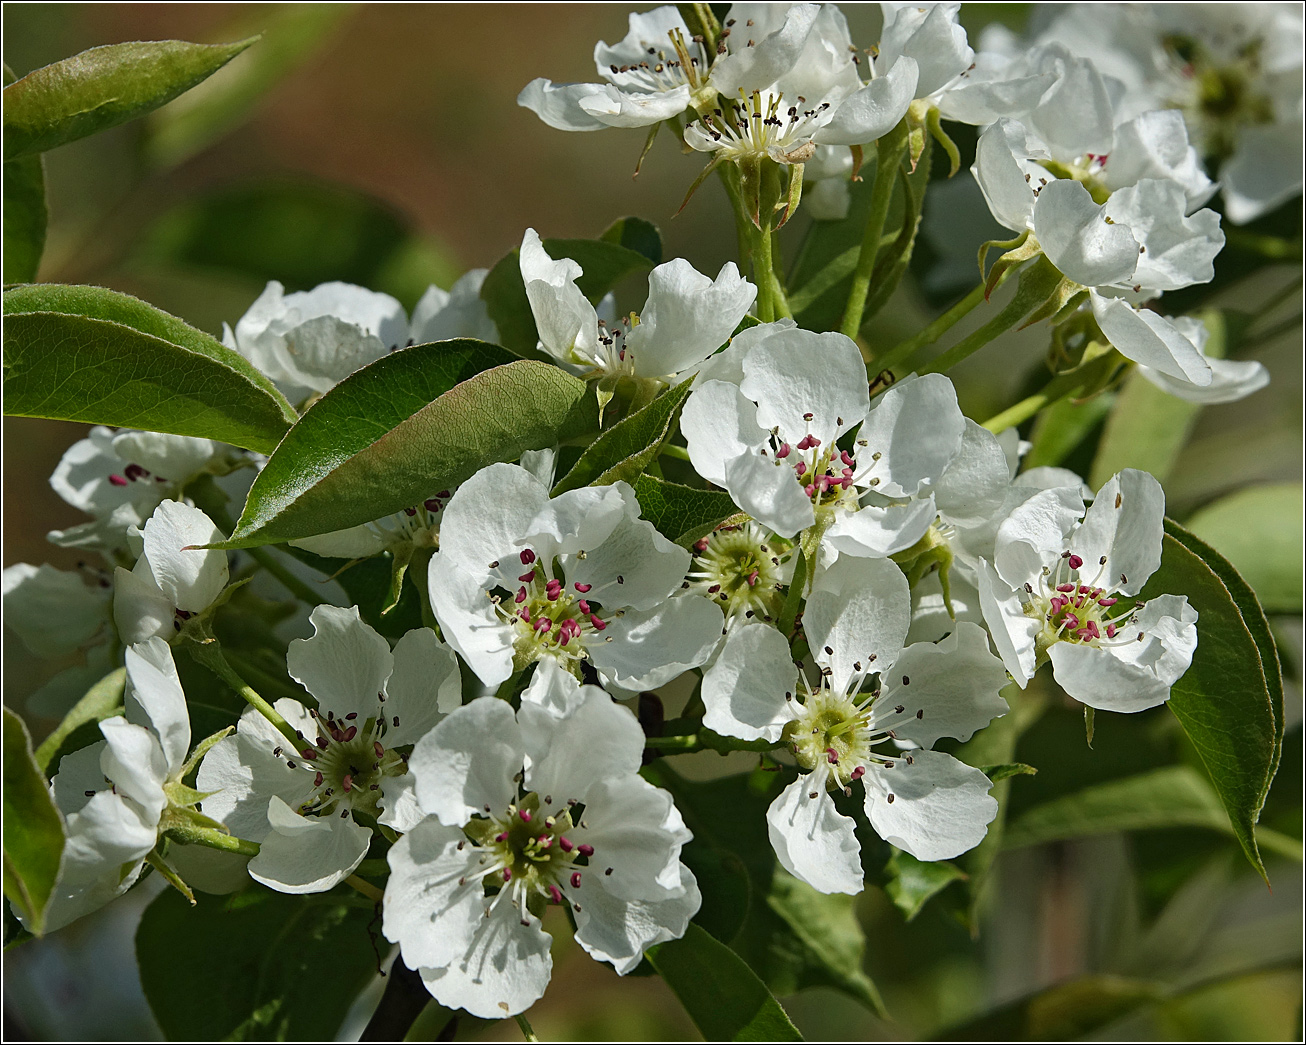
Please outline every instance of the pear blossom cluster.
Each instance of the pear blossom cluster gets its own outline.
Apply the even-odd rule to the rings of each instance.
[[[585,383],[604,433],[668,395],[683,399],[644,472],[674,462],[679,485],[727,499],[731,508],[700,526],[666,534],[634,471],[600,485],[560,485],[576,447],[542,446],[481,468],[403,511],[264,550],[289,564],[381,560],[392,580],[382,604],[299,605],[306,628],[250,671],[224,652],[223,625],[261,561],[221,548],[230,525],[200,508],[198,491],[263,468],[264,457],[205,439],[97,427],[65,453],[50,484],[92,520],[49,537],[100,559],[73,572],[21,563],[4,570],[5,620],[32,652],[126,666],[125,714],[100,721],[101,741],[63,756],[50,785],[69,837],[48,925],[63,926],[123,893],[149,868],[180,884],[216,837],[242,861],[241,883],[298,895],[353,888],[376,901],[382,933],[439,1003],[488,1019],[521,1014],[545,993],[551,976],[550,932],[571,931],[586,953],[627,975],[653,946],[682,937],[704,900],[682,853],[696,841],[672,794],[640,774],[667,738],[635,713],[641,693],[689,691],[687,749],[750,750],[777,776],[764,826],[778,866],[819,893],[859,894],[875,877],[859,827],[920,861],[951,860],[979,846],[1000,810],[990,777],[958,748],[1000,716],[1039,672],[1085,707],[1132,714],[1165,703],[1198,648],[1198,616],[1181,591],[1139,596],[1161,564],[1165,492],[1151,474],[1126,468],[1094,490],[1067,468],[1023,467],[1020,433],[967,417],[945,372],[877,373],[857,339],[760,312],[761,280],[729,261],[712,277],[680,258],[651,267],[638,313],[581,289],[586,267],[526,228],[515,259],[537,337],[535,355]],[[866,150],[900,126],[951,147],[944,121],[978,128],[972,175],[995,219],[1014,235],[997,264],[1017,272],[1050,265],[1056,282],[1043,315],[1062,344],[1110,351],[1165,392],[1201,404],[1252,395],[1270,379],[1262,364],[1207,356],[1208,329],[1194,317],[1164,315],[1164,294],[1211,280],[1225,234],[1210,201],[1223,191],[1235,221],[1255,216],[1300,187],[1300,170],[1254,173],[1269,131],[1302,110],[1283,36],[1301,32],[1300,14],[1180,16],[1134,5],[1111,10],[1108,32],[1083,8],[1055,17],[1029,46],[990,34],[977,52],[958,21],[959,4],[886,4],[879,46],[855,42],[834,4],[734,4],[710,42],[672,6],[630,16],[626,37],[594,48],[599,83],[530,82],[518,100],[551,127],[572,131],[664,126],[743,186],[743,213],[768,234],[776,226],[762,204],[839,218]],[[392,296],[340,282],[291,293],[274,281],[222,337],[302,410],[389,353],[450,338],[501,339],[483,295],[487,271],[473,269],[447,291],[433,286],[410,313]],[[230,728],[194,744],[176,659],[204,665],[249,704]],[[423,625],[395,634],[390,615],[404,589],[416,590]],[[1250,117],[1213,116],[1217,81]],[[781,190],[748,198],[761,169]]]

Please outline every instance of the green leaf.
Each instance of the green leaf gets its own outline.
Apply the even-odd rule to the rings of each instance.
[[[45,242],[48,219],[45,189],[44,162],[42,155],[7,161],[3,169],[3,280],[5,284],[30,282],[36,279]],[[6,63],[3,68],[5,87],[17,79]]]
[[[54,803],[44,775],[33,756],[30,740],[25,723],[6,706],[3,710],[3,812],[4,894],[26,917],[33,933],[41,935],[45,912],[58,874],[65,841],[63,820]]]
[[[351,4],[304,3],[259,8],[256,17],[239,17],[222,35],[240,35],[257,27],[261,32],[259,44],[245,59],[187,93],[176,103],[154,113],[149,120],[146,154],[158,166],[172,166],[187,159],[245,120],[253,106],[276,84],[320,50],[354,8]]]
[[[91,687],[66,715],[54,731],[45,738],[35,752],[36,763],[42,772],[49,773],[51,767],[59,765],[56,758],[67,739],[78,729],[89,724],[95,724],[117,713],[122,706],[126,675],[125,668],[120,667],[109,673]]]
[[[515,248],[489,270],[479,295],[485,303],[488,315],[495,323],[503,346],[520,356],[538,357],[538,332],[520,272],[519,250]]]
[[[143,991],[166,1038],[173,1040],[266,1040],[333,1041],[351,1003],[374,974],[379,964],[372,903],[338,895],[293,896],[254,887],[226,896],[198,895],[195,908],[173,889],[160,894],[146,910],[136,933],[136,952]],[[202,1003],[198,1003],[196,989],[202,989]]]
[[[1282,680],[1275,645],[1254,594],[1225,558],[1182,527],[1167,518],[1161,564],[1139,596],[1142,601],[1167,592],[1184,594],[1198,613],[1198,646],[1189,669],[1172,687],[1168,705],[1195,746],[1228,813],[1232,828],[1251,863],[1264,875],[1264,869],[1257,850],[1254,827],[1277,768],[1284,730]]]
[[[596,304],[625,277],[637,272],[646,272],[654,266],[649,257],[639,251],[609,240],[565,239],[546,239],[542,241],[546,252],[556,260],[566,257],[576,261],[584,271],[575,282],[583,294]]]
[[[885,886],[886,893],[908,921],[912,921],[924,906],[926,902],[953,882],[966,879],[966,875],[961,869],[946,861],[923,862],[903,851],[895,849],[886,867],[889,878]]]
[[[4,407],[7,414],[128,427],[215,439],[269,454],[298,415],[272,383],[239,354],[178,319],[133,297],[96,287],[43,284],[15,288],[4,293]]]
[[[1094,431],[1108,414],[1112,405],[1112,395],[1099,395],[1081,404],[1067,398],[1054,403],[1040,412],[1030,433],[1031,446],[1022,463],[1022,469],[1061,465]]]
[[[656,225],[641,218],[630,216],[618,220],[600,235],[601,240],[619,245],[643,255],[654,266],[661,264],[663,259],[663,245],[660,232]]]
[[[983,773],[995,783],[1020,775],[1036,775],[1038,771],[1035,767],[1024,763],[1006,763],[979,767]]]
[[[501,348],[471,338],[412,347],[390,354],[351,375],[320,398],[288,434],[254,482],[232,538],[221,547],[249,547],[330,532],[385,517],[456,485],[490,463],[515,460],[524,450],[545,448],[594,426],[592,397],[586,397],[586,385],[554,366],[530,360],[515,360]]]
[[[1187,529],[1226,557],[1255,592],[1262,607],[1269,613],[1299,613],[1302,607],[1302,568],[1303,486],[1298,482],[1251,487],[1232,494],[1200,510],[1187,520]]]
[[[672,989],[707,1041],[799,1041],[803,1039],[773,995],[738,956],[691,921],[683,938],[656,945],[647,952],[650,962]]]
[[[4,89],[4,151],[6,161],[39,153],[135,119],[163,105],[207,78],[255,42],[253,38],[229,44],[205,45],[173,40],[124,43],[94,48],[32,72]]]
[[[167,266],[185,266],[236,273],[262,284],[275,278],[290,291],[307,289],[332,279],[378,288],[379,278],[411,241],[410,230],[401,216],[385,203],[363,193],[298,178],[280,177],[223,188],[188,199],[161,216],[148,230],[135,252],[138,261]]]
[[[1135,468],[1151,472],[1162,484],[1168,478],[1187,440],[1201,407],[1163,392],[1136,370],[1130,374],[1116,400],[1104,429],[1089,477],[1090,484],[1095,490],[1123,468]]]
[[[663,535],[686,548],[710,532],[718,525],[740,512],[727,493],[718,491],[703,490],[668,482],[645,474],[637,476],[632,484],[641,508],[641,516],[652,523]]]
[[[692,382],[687,380],[658,397],[646,406],[625,418],[605,431],[587,448],[573,467],[553,488],[552,496],[587,485],[609,485],[620,480],[633,482],[658,455],[664,443],[675,429],[681,409],[691,390]]]

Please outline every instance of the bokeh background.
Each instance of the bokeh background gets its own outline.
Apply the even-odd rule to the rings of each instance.
[[[265,38],[206,84],[151,117],[46,154],[50,227],[41,280],[98,284],[137,295],[211,333],[237,320],[271,277],[296,290],[339,278],[393,293],[410,307],[431,282],[447,286],[469,267],[494,265],[532,225],[547,237],[595,236],[620,216],[634,213],[660,224],[667,251],[710,273],[735,256],[735,234],[725,197],[713,180],[674,216],[703,161],[662,136],[635,179],[643,131],[567,134],[549,129],[514,100],[530,78],[593,79],[592,42],[624,35],[626,5],[8,4],[3,7],[4,59],[18,75],[95,45],[140,39],[235,40],[261,31]],[[934,903],[909,925],[881,892],[869,889],[858,901],[869,942],[865,968],[882,991],[892,1020],[882,1022],[836,991],[814,988],[782,1000],[809,1040],[933,1037],[1008,1002],[1065,981],[1091,982],[1108,997],[1117,977],[1145,973],[1169,984],[1169,996],[1141,1006],[1121,1003],[1119,1019],[1084,1024],[1095,1039],[1293,1040],[1301,1036],[1301,865],[1271,859],[1271,894],[1224,834],[1196,828],[1115,834],[1013,850],[1001,856],[978,939]],[[1296,260],[1230,284],[1220,300],[1246,312],[1282,298],[1262,319],[1272,334],[1245,347],[1272,371],[1271,387],[1238,404],[1202,409],[1166,483],[1169,510],[1181,520],[1244,486],[1283,496],[1282,572],[1263,583],[1288,674],[1290,735],[1263,823],[1301,838],[1300,622],[1301,330]],[[150,892],[139,889],[97,916],[5,955],[7,1037],[159,1038],[135,975],[130,935]],[[1083,785],[1193,758],[1169,712],[1098,717],[1095,749],[1086,748],[1079,710],[1054,696],[1016,755],[1041,773],[1014,781],[1011,816]],[[552,987],[530,1016],[542,1039],[695,1039],[696,1031],[658,978],[619,979],[561,935]],[[870,342],[890,345],[974,284],[974,247],[997,232],[966,172],[927,195],[924,239],[912,274],[878,318]],[[86,426],[7,418],[4,423],[4,559],[75,567],[79,555],[46,544],[45,531],[83,521],[46,484],[61,454]],[[1043,329],[992,344],[955,372],[963,409],[980,420],[1016,399],[1047,345]],[[27,706],[28,697],[68,664],[37,661],[6,635],[4,701],[28,713],[37,737],[53,724]],[[987,4],[962,8],[972,44],[990,21],[1021,30],[1033,5]],[[748,757],[702,754],[683,760],[700,776],[749,768]],[[877,39],[878,5],[844,5],[856,40]],[[1049,1037],[1078,1036],[1074,1002],[1050,1001]],[[1300,240],[1300,201],[1270,216],[1269,231]],[[519,1040],[515,1024],[463,1024],[459,1037]],[[787,250],[797,249],[807,219],[800,214],[787,232]],[[1082,452],[1064,462],[1087,471],[1096,418]]]

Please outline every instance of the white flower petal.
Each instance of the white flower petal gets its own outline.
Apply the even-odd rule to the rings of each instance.
[[[1022,232],[1031,224],[1035,199],[1030,185],[1025,179],[1030,172],[1030,148],[1025,127],[1019,121],[1003,117],[979,135],[976,151],[976,159],[971,171],[996,222],[1013,231]]]
[[[473,578],[456,562],[438,552],[429,563],[428,582],[432,607],[447,643],[461,655],[469,667],[485,685],[496,687],[513,673],[514,633],[512,626],[502,622],[496,613],[484,581]]]
[[[573,260],[565,258],[556,261],[547,254],[537,233],[529,228],[523,239],[520,250],[520,267],[527,296],[535,319],[541,346],[561,362],[575,363],[579,361],[576,353],[591,353],[597,345],[597,313],[576,285],[575,280],[582,275],[581,267]]]
[[[579,680],[554,658],[546,657],[538,661],[530,682],[521,695],[522,705],[530,704],[546,709],[555,715],[564,716],[585,698]]]
[[[1150,382],[1167,393],[1189,402],[1204,404],[1219,404],[1237,401],[1252,394],[1268,385],[1271,376],[1261,362],[1251,360],[1231,360],[1207,358],[1206,362],[1210,368],[1211,383],[1205,387],[1185,380],[1178,379],[1162,371],[1140,364],[1138,370]]]
[[[474,338],[493,343],[499,341],[497,327],[490,318],[484,301],[479,295],[489,270],[480,268],[470,270],[460,277],[447,292],[432,285],[414,307],[410,323],[410,337],[416,345],[455,338]]]
[[[1131,282],[1152,290],[1175,290],[1197,283],[1209,282],[1214,276],[1213,259],[1224,246],[1225,239],[1218,213],[1206,208],[1189,216],[1187,199],[1181,187],[1174,182],[1149,179],[1114,192],[1104,207],[1104,213],[1121,225],[1127,225],[1142,247]]]
[[[798,676],[788,642],[774,627],[755,621],[732,629],[727,634],[723,649],[713,665],[703,675],[701,695],[706,709],[703,721],[706,726],[720,734],[748,740],[779,740],[785,724],[794,717],[790,705],[795,695]]]
[[[812,3],[795,3],[786,10],[774,5],[753,5],[762,9],[740,22],[735,32],[740,38],[728,55],[717,59],[712,68],[710,80],[719,93],[733,98],[741,89],[747,93],[769,87],[788,73],[795,65],[802,54],[819,12],[819,5]],[[736,4],[732,14],[739,22],[741,5]],[[783,18],[778,27],[772,29],[768,23]],[[743,23],[751,21],[751,28]]]
[[[1048,146],[1053,158],[1067,162],[1089,153],[1104,155],[1111,152],[1116,109],[1111,96],[1111,85],[1118,89],[1122,85],[1102,75],[1091,62],[1074,56],[1056,44],[1043,47],[1038,64],[1045,68],[1050,65],[1059,73],[1051,88],[1040,98],[1039,103],[1028,115],[1028,122]]]
[[[887,670],[899,655],[910,623],[911,601],[907,580],[897,565],[886,558],[850,558],[821,575],[807,601],[803,618],[804,626],[815,660],[832,669],[831,687],[837,691],[844,689],[858,670],[854,665],[860,663],[862,671]]]
[[[104,776],[112,781],[117,791],[139,804],[156,823],[168,801],[162,788],[168,774],[167,761],[158,740],[148,729],[129,723],[123,716],[102,720],[100,730],[108,744],[101,754],[101,768]]]
[[[701,895],[692,873],[683,864],[679,867],[683,892],[669,899],[653,901],[632,901],[620,899],[604,888],[605,878],[590,873],[583,876],[581,886],[569,892],[581,909],[576,914],[576,940],[594,959],[611,963],[620,975],[626,975],[639,965],[646,950],[657,943],[683,937],[689,921],[701,906]]]
[[[663,91],[624,91],[611,85],[591,92],[580,92],[575,102],[580,109],[606,126],[626,128],[646,127],[677,116],[688,108],[691,99],[688,85],[682,84]]]
[[[315,632],[311,638],[292,640],[287,651],[287,672],[317,699],[319,712],[342,720],[347,714],[373,709],[387,679],[394,669],[395,661],[387,642],[361,619],[357,607],[343,608],[327,605],[316,606],[310,617]]]
[[[1124,300],[1093,294],[1091,298],[1092,309],[1098,325],[1114,347],[1127,357],[1178,380],[1200,388],[1209,385],[1212,379],[1211,364],[1181,332],[1165,317],[1146,309],[1135,309]]]
[[[567,491],[545,502],[517,541],[521,547],[532,549],[543,563],[550,564],[555,556],[573,556],[580,552],[597,551],[624,519],[637,516],[638,509],[633,490],[624,482],[606,486],[588,486]],[[512,576],[519,576],[520,556],[514,556]],[[515,588],[517,583],[509,583],[506,587]]]
[[[1271,210],[1302,191],[1302,126],[1299,118],[1275,124],[1239,127],[1235,155],[1221,167],[1220,174],[1224,195],[1226,216],[1234,223],[1243,224]],[[1300,83],[1300,65],[1297,77]]]
[[[384,715],[401,722],[386,733],[386,744],[391,747],[414,743],[439,722],[441,718],[461,705],[461,678],[455,654],[428,627],[405,632],[393,649],[393,670],[385,684],[386,701]]]
[[[722,483],[735,501],[745,512],[780,536],[788,538],[816,523],[814,509],[792,466],[761,454],[760,449],[748,451],[727,463],[725,477]]]
[[[130,645],[157,636],[168,638],[174,635],[175,605],[159,588],[150,574],[148,562],[142,559],[132,571],[116,566],[114,577],[113,609],[114,621],[121,641]]]
[[[606,85],[587,83],[570,83],[556,84],[544,78],[536,78],[526,85],[518,95],[517,104],[534,112],[547,126],[566,131],[591,131],[603,129],[607,124],[580,106],[581,100],[594,96],[606,98],[612,89]]]
[[[644,748],[644,735],[634,715],[598,687],[584,686],[575,704],[565,716],[560,716],[537,704],[524,702],[517,715],[526,757],[525,786],[541,796],[541,811],[565,809],[571,801],[590,804],[592,790],[598,781],[611,776],[632,776],[639,771]]]
[[[186,700],[170,648],[164,640],[156,637],[129,647],[125,654],[127,678],[126,715],[129,722],[150,727],[157,736],[166,761],[168,777],[174,775],[185,762],[191,739],[191,731]]]
[[[1017,593],[1004,582],[987,560],[980,559],[978,581],[979,604],[993,641],[1007,670],[1022,690],[1035,671],[1036,665],[1035,637],[1041,626],[1036,619],[1025,614]]]
[[[567,582],[592,585],[586,597],[606,608],[628,607],[641,610],[653,609],[666,600],[681,585],[691,560],[690,553],[667,539],[648,522],[638,518],[639,506],[629,485],[621,482],[610,488],[626,494],[625,513],[600,545],[589,544],[585,559],[575,559],[568,563]]]
[[[626,340],[626,351],[633,354],[635,373],[646,377],[669,378],[695,368],[727,341],[756,298],[756,287],[742,277],[733,262],[727,262],[714,280],[700,273],[684,259],[676,259],[653,269],[648,278],[648,297],[640,316],[640,323],[632,329]]]
[[[499,1019],[523,1012],[543,995],[551,974],[550,938],[533,916],[527,915],[525,925],[516,906],[506,896],[489,909],[488,916],[480,918],[464,954],[443,968],[421,968],[420,973],[427,989],[437,1001],[449,1008],[462,1009],[483,1019]]]
[[[56,773],[50,782],[56,806],[67,817],[84,807],[92,794],[110,787],[101,767],[101,757],[108,743],[102,740],[63,756],[59,761]]]
[[[689,396],[682,410],[680,422],[681,432],[685,437],[691,462],[699,475],[717,485],[725,485],[728,463],[764,445],[768,434],[756,421],[756,405],[745,397],[736,385],[719,380],[701,382]],[[742,334],[734,340],[739,343]]]
[[[959,451],[965,429],[965,420],[959,408],[953,383],[941,373],[903,379],[874,400],[858,433],[857,466],[853,481],[860,487],[868,486],[872,477],[881,480],[874,487],[876,492],[892,498],[915,497],[926,483],[937,481]]]
[[[854,512],[840,514],[833,525],[826,531],[825,541],[842,554],[865,557],[887,557],[911,547],[924,536],[937,516],[933,496],[900,504],[892,504],[886,507],[866,506]]]
[[[627,611],[622,617],[610,619],[601,641],[591,641],[589,649],[592,663],[601,675],[623,689],[633,691],[656,689],[688,670],[706,662],[718,643],[724,623],[722,611],[705,598],[693,595],[672,597],[656,608],[648,611]]]
[[[874,141],[886,133],[902,119],[918,91],[918,66],[912,58],[904,56],[897,59],[887,73],[876,78],[839,102],[829,122],[817,131],[813,138],[818,145],[863,145]]]
[[[742,393],[757,403],[756,423],[767,431],[779,426],[779,437],[794,444],[810,433],[826,446],[865,417],[869,406],[865,364],[855,343],[847,336],[832,332],[818,334],[797,328],[779,331],[756,345],[744,359]]]
[[[943,736],[968,741],[974,732],[1008,711],[1007,703],[998,693],[1009,681],[1001,661],[989,651],[987,634],[980,625],[958,621],[952,634],[939,643],[921,642],[906,647],[884,679],[883,689],[875,705],[877,726],[893,729],[897,738],[928,748]],[[893,710],[900,706],[905,710],[899,714]]]
[[[860,857],[860,847],[855,835],[855,821],[839,813],[825,785],[825,773],[801,775],[775,799],[767,811],[768,834],[773,848],[782,866],[796,877],[824,893],[860,894],[864,886]]]
[[[228,578],[227,554],[220,550],[204,550],[190,547],[223,541],[227,538],[200,509],[176,501],[163,501],[143,528],[144,554],[157,586],[177,608],[194,614],[206,610],[226,585]]]
[[[889,65],[901,54],[915,59],[919,69],[916,97],[924,97],[937,91],[973,63],[974,52],[968,44],[966,31],[958,23],[959,3],[938,3],[927,6],[913,3],[884,4],[885,18],[876,65]]]
[[[260,851],[249,863],[249,874],[255,880],[279,892],[298,894],[321,892],[332,888],[350,875],[366,854],[373,833],[346,816],[306,817],[298,814],[276,796],[269,799],[267,814],[272,830],[261,843]]]
[[[417,794],[423,808],[448,826],[463,826],[474,815],[501,813],[516,796],[516,775],[521,771],[525,752],[521,733],[510,705],[494,697],[483,697],[455,710],[417,743],[409,760],[409,769],[417,779]]]
[[[41,657],[62,656],[97,638],[108,627],[110,588],[88,584],[79,573],[60,570],[45,563],[38,567],[27,563],[18,563],[3,570],[3,603],[5,620],[32,653]]]
[[[1066,548],[1069,535],[1085,510],[1077,489],[1061,487],[1037,492],[1014,509],[998,528],[994,556],[994,566],[999,577],[1014,590],[1037,580],[1044,566],[1053,564]]]
[[[382,932],[389,941],[400,944],[405,963],[411,968],[446,966],[462,957],[470,945],[478,923],[484,920],[485,907],[479,849],[469,844],[460,828],[442,826],[432,817],[427,817],[411,828],[386,854],[392,873],[387,882],[383,904]]]
[[[1183,190],[1190,206],[1204,202],[1215,189],[1201,169],[1196,151],[1189,143],[1183,114],[1175,109],[1160,109],[1147,112],[1118,126],[1115,131],[1115,143],[1110,154],[1110,162],[1102,173],[1112,189],[1135,184],[1144,179],[1159,179],[1175,181]]]
[[[314,536],[292,540],[288,542],[292,547],[300,548],[320,556],[353,559],[366,558],[383,553],[387,547],[387,542],[375,526],[362,524],[358,526]]]
[[[1082,581],[1130,596],[1137,593],[1160,564],[1165,506],[1163,489],[1151,474],[1135,469],[1124,469],[1104,484],[1070,541],[1070,550],[1085,561],[1078,574]]]
[[[998,811],[997,801],[988,794],[993,784],[983,773],[942,752],[914,750],[909,764],[906,758],[895,759],[892,770],[872,761],[865,777],[865,811],[873,827],[882,838],[920,860],[931,861],[954,858],[978,845]]]
[[[1033,229],[1046,257],[1068,278],[1087,287],[1108,285],[1131,279],[1138,264],[1140,243],[1127,224],[1107,224],[1107,208],[1098,206],[1081,183],[1069,180],[1054,180],[1042,188],[1034,205],[1032,220]]]
[[[958,451],[933,487],[935,503],[942,518],[955,525],[975,524],[988,519],[1002,507],[1010,481],[1010,474],[1007,457],[1002,446],[992,433],[969,419],[964,419],[964,428]]]
[[[692,839],[669,793],[632,774],[604,778],[591,786],[582,823],[570,834],[576,843],[593,845],[594,855],[589,858],[589,868],[581,871],[582,884],[586,876],[603,876],[605,890],[625,900],[659,900],[675,895],[682,887],[679,858],[682,846]],[[614,868],[611,875],[605,874],[608,867]]]
[[[532,521],[548,502],[548,489],[531,473],[517,465],[495,464],[479,471],[457,489],[442,513],[440,550],[435,558],[447,560],[452,567],[478,582],[496,572],[488,564],[502,560],[504,568],[496,575],[506,583],[519,574],[518,541],[529,529]]]
[[[386,776],[381,783],[381,797],[378,804],[383,812],[377,817],[378,823],[392,828],[401,834],[411,831],[427,817],[416,797],[416,777],[411,773],[406,773],[399,776]]]

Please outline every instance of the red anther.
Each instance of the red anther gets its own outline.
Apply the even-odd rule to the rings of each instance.
[[[846,450],[840,452],[840,459],[845,466],[852,467],[855,465],[855,460]]]
[[[856,766],[849,778],[854,781],[859,780],[866,772],[865,766]]]
[[[344,733],[341,741],[346,743],[352,740],[357,734],[357,726],[351,725]]]
[[[527,589],[523,586],[517,591],[514,601],[519,604],[525,601],[527,597]]]
[[[575,844],[565,837],[560,837],[558,841],[561,849],[565,854],[571,852]]]
[[[537,837],[537,844],[542,848],[548,848],[552,846],[554,840],[552,835],[547,834],[543,834]]]
[[[582,594],[588,593],[593,586],[589,584],[575,583],[574,587],[576,591]]]
[[[505,883],[511,881],[512,877],[512,873],[511,869],[505,867],[502,872],[502,877]]]
[[[805,494],[810,498],[815,494],[816,490],[815,485],[810,484],[805,487]]]
[[[581,599],[578,603],[578,607],[582,614],[588,615],[592,612],[589,604],[587,600]]]
[[[315,758],[317,752],[311,748],[304,748],[300,753],[303,758],[307,760],[311,760]]]
[[[329,746],[329,742],[326,738],[318,737],[316,741],[317,747],[324,750]]]
[[[750,587],[756,586],[758,581],[759,571],[755,568],[747,578],[747,582]]]
[[[1097,604],[1103,607],[1109,607],[1115,605],[1119,599],[1116,598],[1107,598],[1103,599],[1099,599]]]
[[[509,835],[507,831],[504,831],[495,836],[495,842],[502,843],[508,839]]]
[[[826,750],[828,762],[832,764],[837,764],[840,759],[836,750],[832,748],[827,748]]]
[[[315,787],[319,787],[322,785],[324,777],[322,772],[319,771],[315,773],[314,784]]]
[[[441,504],[439,500],[435,498],[431,498],[424,501],[424,506],[428,512],[438,512],[441,508]]]
[[[441,499],[445,499],[446,500],[450,498],[451,494],[450,490],[444,490],[439,492],[436,496]]]
[[[798,441],[795,448],[801,451],[806,450],[814,446],[819,445],[819,441],[816,440],[809,434]]]
[[[150,473],[138,464],[130,463],[124,470],[124,475],[128,480],[135,481],[139,479],[148,477]]]
[[[528,565],[533,564],[536,560],[536,555],[531,549],[525,549],[520,554],[520,560],[523,565]]]
[[[602,631],[606,629],[607,624],[595,615],[591,614],[589,619],[593,627],[598,631]]]
[[[533,570],[518,576],[518,580],[524,582],[529,582],[535,579],[535,574]]]
[[[800,461],[795,464],[795,472],[800,477],[806,473],[807,467],[806,462]]]
[[[823,494],[828,491],[831,481],[830,476],[826,475],[820,476],[815,484],[821,493]]]
[[[532,816],[529,810],[521,809],[518,815],[521,820],[528,823],[532,821]]]
[[[403,510],[406,515],[413,518],[417,513],[417,509],[414,507],[407,507],[403,509]]]
[[[1078,570],[1083,564],[1082,558],[1072,553],[1069,557],[1069,566],[1073,569]]]
[[[1087,630],[1090,634],[1091,638],[1095,639],[1099,639],[1101,636],[1096,622],[1090,619],[1083,630]]]
[[[1087,585],[1080,584],[1077,590],[1079,594],[1087,594],[1091,591]]]
[[[1064,583],[1057,586],[1056,590],[1060,592],[1067,593],[1073,592],[1076,586],[1072,583]]]
[[[1114,624],[1108,623],[1106,627],[1106,634],[1108,638],[1114,638],[1116,633],[1116,629]]]
[[[107,478],[112,485],[123,487],[128,486],[128,480],[120,475],[112,474]]]
[[[787,442],[783,442],[774,455],[776,459],[783,459],[789,455],[791,448]]]
[[[581,876],[580,872],[573,872],[570,878],[570,883],[573,888],[579,888],[581,884]]]
[[[563,897],[560,889],[555,885],[551,885],[547,887],[547,891],[553,903],[559,905],[563,903]]]
[[[719,592],[720,588],[720,584],[716,584],[709,587],[708,591],[712,594]]]
[[[546,586],[546,595],[549,600],[555,601],[560,597],[562,589],[560,581],[552,580]]]
[[[1080,622],[1078,617],[1074,613],[1067,612],[1065,616],[1065,622],[1072,630],[1081,627]]]
[[[378,741],[374,741],[373,747],[377,758],[381,758],[384,756],[385,750],[382,744]]]
[[[548,633],[551,629],[552,625],[552,619],[545,617],[537,618],[533,626],[536,632]]]
[[[839,485],[846,490],[853,485],[853,477],[850,475],[845,475],[838,485]]]
[[[346,792],[350,792],[352,790],[353,784],[352,776],[349,774],[345,774],[342,779],[343,790]]]
[[[523,622],[530,624],[532,619],[529,611],[527,608],[523,608],[518,615]]]
[[[850,478],[854,475],[854,470],[850,467],[846,467],[841,470],[841,475],[846,478]]]
[[[594,854],[594,847],[588,844],[582,844],[577,848],[580,855],[588,858]]]
[[[702,538],[695,542],[693,546],[696,553],[701,554],[706,551],[708,544],[708,538]]]
[[[804,420],[810,421],[814,418],[814,414],[811,412],[806,412],[803,416]]]

